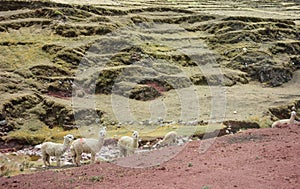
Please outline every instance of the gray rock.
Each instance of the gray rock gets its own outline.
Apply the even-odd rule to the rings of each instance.
[[[7,121],[5,120],[1,120],[0,122],[0,126],[4,126],[7,125]]]

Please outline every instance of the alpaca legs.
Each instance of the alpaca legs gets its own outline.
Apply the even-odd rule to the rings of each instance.
[[[76,164],[76,154],[72,154],[72,158],[73,164]]]
[[[94,163],[95,161],[95,156],[96,154],[95,153],[91,153],[91,163]]]
[[[52,165],[50,163],[50,155],[47,155],[46,161],[48,164],[48,166]]]
[[[76,150],[75,148],[75,151],[73,153],[73,162],[77,165],[75,166],[79,166],[80,165],[81,155],[83,152],[82,150],[77,150],[79,149]]]
[[[82,154],[79,155],[78,153],[75,159],[75,162],[78,167],[80,165],[81,155]]]
[[[130,156],[134,154],[135,152],[135,150],[133,149],[128,149],[127,152],[127,156]]]
[[[47,166],[46,161],[47,156],[46,158],[44,154],[43,156],[43,161],[45,166]]]
[[[120,151],[119,157],[126,157],[127,155],[127,150],[123,148],[121,148]]]
[[[56,156],[57,166],[60,167],[60,156]]]
[[[47,154],[43,154],[42,157],[44,158],[42,158],[45,166],[50,166],[50,156]]]

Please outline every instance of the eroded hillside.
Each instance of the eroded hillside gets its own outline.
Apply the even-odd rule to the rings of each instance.
[[[300,47],[299,22],[300,5],[295,1],[211,1],[122,1],[92,1],[88,4],[81,1],[64,2],[38,1],[0,1],[0,49],[1,65],[0,90],[2,115],[0,131],[3,142],[19,140],[26,144],[38,144],[50,136],[55,139],[60,139],[61,135],[51,132],[51,128],[58,127],[66,131],[74,128],[103,124],[113,127],[125,126],[131,128],[137,125],[152,125],[156,127],[162,117],[165,123],[173,125],[205,125],[212,119],[216,121],[231,120],[243,120],[262,123],[268,126],[274,119],[288,116],[288,111],[293,105],[299,108]],[[30,138],[21,135],[28,131]],[[21,130],[19,134],[11,134]]]

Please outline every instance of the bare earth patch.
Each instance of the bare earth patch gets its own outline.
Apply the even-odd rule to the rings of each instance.
[[[50,170],[40,171],[34,174],[20,175],[8,178],[4,177],[0,178],[0,187],[3,188],[108,188],[215,188],[290,188],[298,188],[300,180],[300,167],[298,161],[300,157],[300,147],[299,143],[300,135],[300,128],[296,126],[292,126],[288,128],[248,130],[238,134],[221,137],[216,139],[212,146],[204,153],[200,153],[199,149],[202,141],[194,141],[186,144],[180,152],[172,159],[161,164],[146,168],[134,168],[124,167],[116,165],[133,160],[141,160],[146,163],[153,162],[155,156],[161,157],[171,151],[176,152],[176,148],[182,147],[169,147],[162,149],[159,154],[155,150],[152,155],[139,154],[127,159],[120,159],[112,163],[101,162],[97,164],[83,166],[76,168],[64,168],[57,170]]]

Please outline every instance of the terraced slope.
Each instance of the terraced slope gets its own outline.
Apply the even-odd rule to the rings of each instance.
[[[9,131],[27,128],[34,131],[44,127],[61,127],[66,130],[83,126],[99,124],[114,125],[118,122],[127,125],[147,120],[154,121],[162,117],[169,122],[180,120],[178,124],[196,119],[203,122],[212,119],[218,122],[229,119],[247,120],[252,116],[261,117],[263,112],[267,112],[270,107],[289,104],[299,99],[298,85],[300,61],[299,53],[300,49],[299,22],[300,5],[295,1],[207,1],[89,1],[85,3],[81,1],[0,1],[0,49],[1,65],[0,89],[3,127],[1,127],[1,135],[6,136]],[[15,137],[2,137],[7,142]],[[39,135],[37,143],[46,138]],[[271,121],[269,116],[267,122]]]

